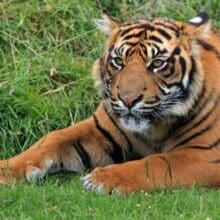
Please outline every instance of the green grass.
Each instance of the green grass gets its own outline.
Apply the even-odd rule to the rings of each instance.
[[[139,0],[50,0],[1,0],[0,5],[0,125],[0,158],[7,158],[21,152],[50,130],[62,128],[89,116],[95,109],[100,99],[94,89],[90,74],[93,62],[102,52],[104,45],[105,37],[97,30],[91,22],[91,18],[99,18],[102,10],[106,9],[115,17],[126,20],[144,17],[169,17],[181,20],[190,19],[200,11],[207,11],[213,19],[214,27],[220,27],[220,0],[209,1],[205,0],[186,0],[182,1],[174,0],[151,0],[147,1]],[[70,219],[74,217],[78,219],[92,218],[97,219],[209,219],[220,219],[220,191],[206,190],[199,188],[162,191],[156,191],[145,194],[141,193],[127,197],[98,195],[98,194],[83,191],[78,175],[63,174],[47,178],[43,184],[33,184],[29,185],[24,183],[14,187],[4,187],[0,189],[0,219]]]
[[[28,185],[24,184],[14,187],[7,187],[0,193],[0,219],[4,219],[7,217],[10,219],[108,219],[132,219],[156,219],[160,220],[167,219],[193,219],[198,220],[219,219],[220,213],[220,191],[211,190],[207,190],[199,188],[193,188],[189,190],[184,189],[160,191],[155,191],[147,193],[141,192],[131,196],[125,197],[115,195],[109,196],[95,193],[87,192],[83,190],[78,176],[70,175],[57,175],[49,178],[41,184],[32,184]]]

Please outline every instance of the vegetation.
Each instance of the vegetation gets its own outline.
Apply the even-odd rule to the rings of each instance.
[[[220,27],[220,0],[209,1],[203,0],[150,0],[146,1],[140,0],[51,0],[1,0],[0,5],[0,98],[1,102],[0,109],[0,158],[7,158],[23,151],[43,135],[52,130],[62,128],[89,116],[95,109],[100,99],[93,86],[91,75],[92,64],[102,52],[104,45],[105,38],[92,24],[91,19],[100,17],[102,9],[106,9],[109,13],[117,18],[126,20],[144,17],[168,17],[180,20],[190,19],[201,11],[207,11],[213,19],[214,27]],[[83,191],[78,175],[63,174],[47,178],[43,184],[34,184],[28,185],[24,183],[14,187],[9,186],[0,188],[0,218],[25,219],[50,219],[59,218],[70,219],[74,218],[123,219],[184,219],[217,219],[220,215],[219,191],[201,189],[157,191],[132,195],[127,198],[115,196],[105,196]]]

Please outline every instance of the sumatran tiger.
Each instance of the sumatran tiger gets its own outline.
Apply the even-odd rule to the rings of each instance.
[[[103,19],[94,20],[99,29],[107,35],[107,40],[104,54],[94,64],[93,73],[95,84],[102,96],[102,101],[93,115],[89,118],[65,129],[54,131],[46,135],[21,154],[0,162],[0,180],[2,184],[19,180],[24,178],[29,181],[42,178],[48,173],[63,171],[79,171],[96,168],[88,174],[82,178],[85,189],[101,192],[125,194],[142,190],[146,191],[157,188],[161,189],[175,187],[188,187],[197,184],[207,187],[220,187],[220,38],[217,31],[211,30],[209,17],[206,12],[201,12],[195,17],[185,22],[159,18],[151,19],[141,19],[130,22],[118,22],[107,13],[103,13]]]

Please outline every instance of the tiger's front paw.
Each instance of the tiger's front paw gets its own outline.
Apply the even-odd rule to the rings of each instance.
[[[137,166],[132,166],[131,162],[129,163],[117,165],[112,165],[105,168],[97,168],[95,169],[90,173],[83,177],[82,178],[82,179],[84,183],[83,185],[85,189],[93,191],[102,192],[109,194],[115,193],[118,194],[123,195],[127,195],[134,192],[147,189],[146,188],[147,179],[145,173],[139,166],[138,167],[136,163],[132,164]]]
[[[114,173],[105,168],[96,168],[95,170],[83,177],[82,178],[82,179],[84,183],[83,185],[86,190],[88,190],[105,193],[110,194],[115,193],[113,192],[120,193],[121,190],[118,189],[124,187],[129,188],[129,186],[126,187],[125,185],[127,185],[119,176],[115,175],[114,174]]]
[[[0,161],[0,185],[11,185],[16,183],[20,181],[21,180],[25,179],[29,182],[36,181],[34,180],[42,179],[45,173],[43,169],[40,169],[40,167],[35,166],[31,163],[30,162],[26,163],[19,163],[17,164],[12,162],[6,161]]]

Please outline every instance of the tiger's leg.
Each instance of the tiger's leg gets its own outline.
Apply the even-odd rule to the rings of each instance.
[[[54,131],[48,134],[41,139],[27,150],[19,155],[4,161],[0,161],[0,183],[18,180],[19,179],[25,178],[29,181],[44,177],[46,173],[58,172],[62,170],[75,171],[79,171],[100,166],[102,167],[115,162],[123,162],[128,152],[127,144],[125,139],[122,134],[120,134],[117,127],[113,125],[113,123],[105,112],[101,109],[99,109],[94,116],[75,125],[62,130]],[[113,139],[114,135],[117,137]]]
[[[0,179],[1,182],[7,181],[13,181],[25,177],[29,181],[42,178],[44,177],[46,173],[55,172],[62,170],[66,170],[79,171],[88,168],[92,167],[89,154],[89,151],[95,150],[97,149],[89,149],[85,150],[82,146],[78,146],[84,144],[84,141],[82,144],[83,137],[90,133],[92,128],[89,128],[92,126],[90,121],[85,121],[74,126],[58,131],[54,131],[48,134],[42,138],[36,143],[27,150],[19,155],[4,161],[0,161],[0,166],[1,170]]]
[[[111,165],[104,168],[97,168],[89,174],[82,178],[84,182],[84,187],[89,190],[93,190],[110,193],[113,191],[120,194],[127,194],[142,190],[146,191],[152,189],[163,189],[177,186],[188,187],[194,184],[201,184],[208,187],[214,187],[220,185],[220,165],[219,161],[220,155],[220,151],[215,150],[208,152],[200,152],[197,150],[181,150],[170,153],[164,153],[150,156],[143,159],[124,163],[125,164]]]

